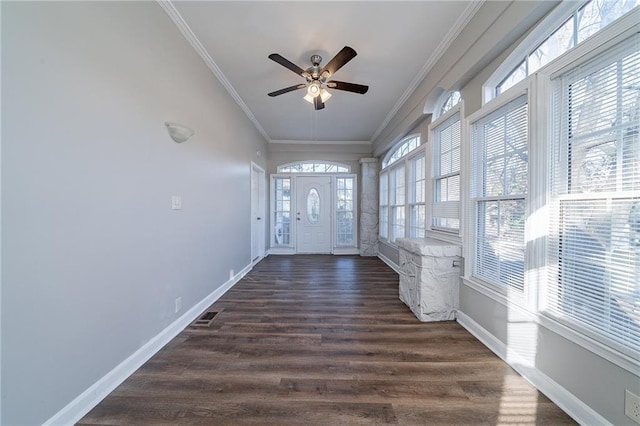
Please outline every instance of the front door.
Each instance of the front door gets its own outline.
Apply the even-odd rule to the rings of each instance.
[[[331,176],[320,176],[316,177],[296,177],[296,253],[331,253],[331,215],[332,207],[330,193]]]

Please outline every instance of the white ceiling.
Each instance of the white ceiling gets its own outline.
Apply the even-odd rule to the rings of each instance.
[[[162,5],[258,128],[269,141],[332,141],[347,142],[372,141],[442,53],[477,9],[478,1],[378,1],[338,2],[316,1],[290,2],[257,1],[176,1]],[[321,54],[325,65],[345,44],[355,49],[358,55],[337,72],[334,79],[367,85],[369,89],[365,96],[331,89],[332,96],[323,110],[315,111],[312,105],[303,100],[304,90],[295,91],[274,98],[266,96],[269,92],[304,82],[303,78],[269,59],[268,54],[278,53],[304,69],[311,65],[309,58],[312,54]]]

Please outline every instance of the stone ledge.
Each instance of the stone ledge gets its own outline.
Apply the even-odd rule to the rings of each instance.
[[[431,238],[400,238],[396,240],[398,246],[412,253],[423,256],[444,257],[462,256],[462,249],[460,245]]]

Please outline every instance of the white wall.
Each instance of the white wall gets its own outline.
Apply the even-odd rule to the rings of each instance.
[[[2,424],[36,424],[44,422],[228,279],[230,268],[237,272],[250,263],[250,161],[267,168],[266,160],[255,155],[257,150],[267,153],[266,143],[156,2],[115,2],[21,3],[2,2],[2,403]],[[162,122],[175,121],[192,127],[197,133],[189,142],[179,145],[170,140]],[[182,195],[183,210],[170,210],[171,195]],[[175,298],[182,297],[183,309],[174,314]]]

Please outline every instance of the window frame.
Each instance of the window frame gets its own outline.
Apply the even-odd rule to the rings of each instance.
[[[332,213],[334,224],[333,247],[334,253],[336,250],[347,248],[354,248],[358,246],[358,209],[357,196],[358,192],[357,179],[357,175],[353,174],[333,175],[332,190],[335,206]],[[341,244],[339,241],[339,224],[338,217],[339,213],[350,211],[352,215],[352,234],[353,242],[350,244]],[[339,179],[352,180],[351,197],[351,210],[339,210],[338,206],[340,202],[339,194],[340,190],[338,183]]]
[[[566,55],[598,34],[609,29],[615,22],[634,12],[630,11],[619,17],[582,41],[578,40],[578,28],[575,28],[577,12],[587,5],[592,0],[583,0],[575,2],[562,2],[557,6],[532,30],[495,71],[483,85],[482,94],[482,105],[501,95],[496,90],[523,62],[525,67],[525,77],[522,81],[531,75],[539,72],[561,57]],[[545,42],[563,25],[570,19],[574,20],[573,37],[573,44],[570,48],[531,73],[528,72],[528,58],[534,52]]]
[[[428,183],[426,152],[423,151],[421,154],[413,156],[408,162],[409,166],[409,171],[404,174],[407,175],[408,192],[407,197],[407,211],[408,223],[407,225],[409,238],[424,238],[427,232],[426,191],[426,187]],[[416,163],[422,160],[422,177],[416,176]],[[415,212],[421,208],[423,220],[421,224],[417,223],[419,219],[414,217]],[[421,194],[418,194],[417,188],[420,181],[422,188]],[[421,200],[418,199],[418,195],[421,195]]]
[[[379,215],[380,213],[378,237],[380,241],[393,247],[398,247],[395,241],[396,237],[393,231],[394,227],[393,212],[401,207],[404,209],[404,217],[403,236],[397,238],[407,238],[410,234],[410,189],[412,173],[412,161],[418,157],[426,155],[426,146],[420,133],[415,133],[403,138],[384,158],[386,159],[380,164],[387,165],[381,169],[379,176]],[[392,191],[392,174],[396,172],[399,168],[403,168],[404,183],[404,202],[402,205],[398,204],[393,204]],[[391,162],[387,162],[392,156],[408,142],[416,138],[418,142],[417,147],[409,151],[403,156],[398,158]],[[386,178],[387,190],[387,204],[382,203],[383,194],[382,187],[382,182]],[[387,225],[386,228],[386,238],[383,234],[383,224],[386,220]],[[387,212],[386,217],[383,218],[383,209],[386,208]]]
[[[394,164],[406,158],[411,155],[414,151],[419,150],[423,143],[420,133],[416,133],[407,136],[401,139],[385,156],[382,162],[382,170],[386,169],[390,167]],[[416,147],[408,149],[405,153],[401,155],[396,158],[393,158],[397,153],[401,151],[404,147],[409,145],[415,140],[417,140],[417,144]]]
[[[430,233],[439,238],[452,239],[457,242],[461,242],[464,228],[464,210],[462,206],[464,194],[464,177],[463,168],[464,155],[463,146],[466,139],[466,127],[463,119],[464,115],[464,101],[461,97],[459,102],[435,120],[429,126],[429,131],[431,143],[429,145],[429,156],[431,159],[429,166],[429,171],[430,181],[427,187],[427,198],[431,204],[427,211],[427,228]],[[459,176],[460,183],[458,205],[458,216],[459,224],[458,229],[435,226],[434,223],[435,216],[434,211],[434,205],[440,201],[436,201],[437,194],[436,187],[438,180],[456,175]],[[439,168],[437,162],[439,158],[440,148],[440,140],[437,132],[445,125],[456,116],[457,114],[460,125],[459,164],[459,170],[445,175],[439,174]],[[450,95],[442,99],[445,103],[450,97]]]
[[[466,257],[465,268],[462,279],[467,286],[510,309],[517,309],[524,315],[529,315],[532,322],[547,329],[622,368],[633,373],[640,369],[640,361],[611,346],[604,344],[593,337],[542,312],[542,303],[545,298],[549,265],[548,254],[549,204],[548,181],[551,132],[549,107],[551,100],[550,88],[552,80],[570,69],[583,64],[640,31],[640,7],[636,7],[574,48],[551,61],[535,73],[486,103],[480,110],[465,119],[464,123],[468,136],[470,124],[487,108],[493,108],[508,102],[526,90],[529,94],[529,140],[536,142],[529,145],[529,186],[525,230],[525,285],[523,294],[501,291],[471,276],[470,271],[475,244],[472,240],[473,220],[468,216],[464,221],[465,234],[469,236],[463,248]],[[463,212],[470,211],[471,205],[469,198],[469,178],[463,178]],[[464,169],[470,166],[469,145],[467,136],[463,142]]]
[[[382,241],[389,241],[389,169],[380,173],[379,178],[379,223],[378,238]],[[383,188],[383,183],[384,185],[384,191]]]
[[[293,176],[281,174],[272,174],[270,177],[270,219],[269,223],[270,245],[270,250],[277,250],[279,249],[286,250],[294,248],[295,228],[291,223],[293,209],[293,205],[295,201],[294,190],[294,181]],[[289,213],[289,243],[278,243],[276,238],[278,222],[274,219],[279,212]],[[289,180],[289,199],[287,200],[289,204],[289,209],[278,210],[278,201],[276,198],[277,194],[276,189],[278,180]]]
[[[406,238],[407,216],[407,174],[408,170],[406,161],[396,161],[389,171],[389,242],[396,244],[397,238]],[[400,212],[402,217],[402,226],[400,226],[398,217]],[[395,229],[402,228],[402,235]],[[401,198],[401,202],[399,202],[398,198]]]
[[[541,324],[621,367],[631,371],[637,370],[640,366],[640,352],[634,353],[614,342],[609,343],[609,339],[602,334],[591,330],[575,319],[560,318],[552,313],[546,312],[547,293],[552,285],[548,277],[540,286],[538,290],[540,303],[538,310],[539,319]],[[592,42],[586,42],[574,53],[565,57],[541,73],[539,77],[546,86],[551,88],[556,80],[571,70],[577,69],[608,52],[620,43],[631,37],[637,37],[636,33],[640,27],[640,7],[619,19],[619,23],[609,27],[595,35]],[[553,196],[548,192],[553,188],[550,170],[547,167],[544,183],[547,196],[546,200],[549,210],[546,220],[546,229],[551,230],[553,200],[571,199],[577,195],[570,195]],[[550,157],[556,147],[553,142],[553,126],[549,125],[547,131],[546,153]],[[603,193],[598,197],[598,192],[584,194],[590,198],[608,198],[611,193]],[[553,260],[553,252],[546,252],[546,264],[550,265]],[[545,100],[545,106],[551,107],[552,101],[550,93]],[[550,276],[550,266],[546,266],[545,277]],[[614,200],[619,197],[614,195],[610,198]]]
[[[282,174],[299,174],[303,173],[314,174],[334,174],[351,173],[351,168],[349,165],[333,161],[317,160],[305,160],[303,161],[297,161],[284,164],[277,166],[277,173]],[[325,171],[312,171],[290,170],[284,170],[296,166],[302,166],[304,165],[321,165],[325,167]],[[336,166],[336,171],[327,171],[326,168],[330,166]],[[341,168],[346,170],[337,170]]]
[[[535,90],[531,78],[527,78],[496,98],[468,117],[463,124],[466,129],[466,141],[464,145],[463,163],[469,172],[465,179],[463,202],[463,210],[467,212],[465,218],[460,227],[464,227],[467,238],[463,249],[467,260],[463,276],[464,282],[486,295],[504,304],[512,303],[526,309],[532,302],[531,294],[532,289],[527,271],[529,260],[526,245],[528,238],[528,231],[527,220],[530,214],[531,184],[531,169],[529,164],[527,180],[529,189],[524,197],[525,213],[524,246],[525,246],[524,263],[523,291],[519,291],[507,285],[497,284],[477,276],[473,273],[476,263],[476,251],[477,237],[475,232],[477,220],[477,200],[474,200],[472,188],[474,184],[472,169],[472,128],[475,123],[499,110],[505,106],[523,96],[527,97],[526,102],[529,106],[527,122],[528,126],[527,148],[531,153],[532,127],[532,116],[531,107],[533,103],[532,94]]]

